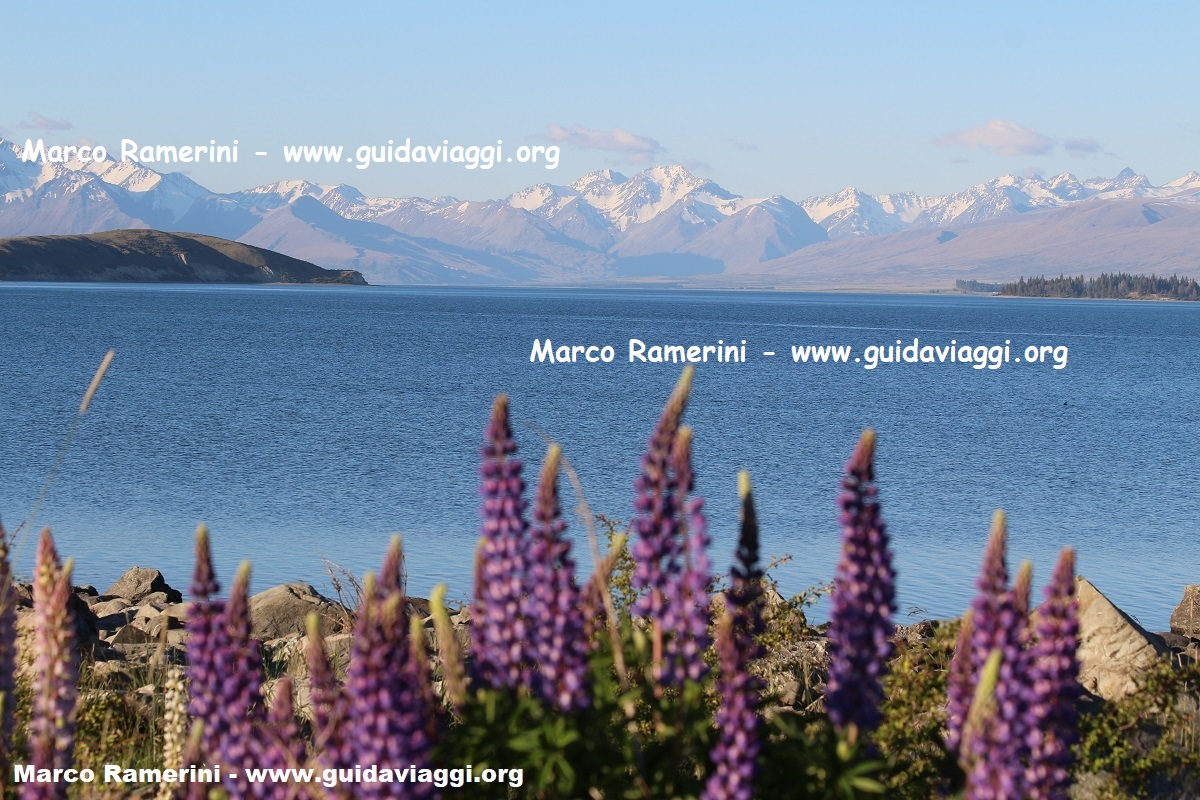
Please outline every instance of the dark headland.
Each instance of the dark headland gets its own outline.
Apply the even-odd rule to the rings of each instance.
[[[263,284],[269,283],[366,285],[363,275],[356,270],[331,270],[269,250],[211,236],[186,233],[170,233],[145,229],[127,229],[84,235],[40,236],[0,238],[0,281],[211,283]]]

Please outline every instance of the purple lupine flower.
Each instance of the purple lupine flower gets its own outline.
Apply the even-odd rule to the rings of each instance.
[[[1019,787],[1014,783],[1011,771],[1006,768],[1003,743],[997,741],[996,719],[998,712],[996,697],[1003,657],[1002,651],[994,650],[987,657],[981,670],[974,690],[969,712],[963,728],[959,762],[966,776],[963,800],[1006,800],[1019,797]]]
[[[880,516],[873,467],[876,435],[869,428],[862,435],[846,467],[841,497],[842,555],[836,571],[828,635],[830,660],[825,700],[830,719],[839,732],[854,724],[860,734],[867,734],[878,725],[883,697],[882,679],[892,652],[893,616],[895,612],[895,576],[886,528]]]
[[[1,523],[0,525],[0,774],[9,774],[9,761],[14,723],[14,707],[16,703],[15,669],[16,665],[16,640],[15,595],[13,588],[13,577],[9,556],[9,539]]]
[[[61,566],[49,529],[42,532],[36,557],[33,593],[35,628],[33,651],[33,686],[29,738],[30,763],[38,769],[69,768],[73,760],[78,667],[73,620],[70,610],[72,561]],[[24,783],[21,790],[22,800],[59,800],[68,796],[66,782],[52,784]]]
[[[692,430],[685,426],[679,428],[672,450],[671,463],[682,513],[679,528],[681,547],[681,564],[677,579],[667,587],[667,601],[663,616],[663,627],[669,636],[666,641],[664,681],[678,685],[685,680],[702,681],[708,671],[702,655],[709,645],[709,602],[710,564],[706,551],[709,542],[703,510],[704,500],[698,497],[686,499],[694,488],[694,474],[692,468]]]
[[[424,622],[420,615],[409,616],[409,636],[410,656],[407,682],[413,693],[410,711],[414,733],[410,735],[410,739],[417,739],[423,734],[426,744],[414,746],[423,749],[426,759],[433,752],[433,745],[439,738],[441,718],[439,713],[441,706],[433,685],[430,654]]]
[[[320,631],[320,619],[317,612],[310,612],[306,620],[307,632],[305,655],[309,679],[309,693],[313,716],[312,732],[315,757],[326,767],[346,766],[338,761],[337,757],[342,747],[342,726],[346,718],[345,699],[331,667]]]
[[[429,687],[415,685],[421,673],[414,661],[409,643],[409,628],[406,619],[406,598],[397,590],[384,597],[372,575],[364,583],[363,599],[358,611],[350,666],[345,686],[348,730],[343,740],[342,764],[428,764],[434,743],[431,734],[431,718],[436,711],[429,697]],[[358,785],[355,797],[367,800],[432,796],[436,789],[426,784],[375,783]]]
[[[1036,641],[1032,649],[1029,720],[1029,764],[1026,774],[1026,796],[1031,800],[1066,800],[1071,781],[1072,748],[1077,738],[1077,704],[1081,693],[1078,681],[1079,663],[1077,654],[1079,631],[1077,602],[1075,598],[1075,559],[1073,550],[1067,547],[1061,554],[1051,579],[1044,591],[1045,601],[1038,612],[1036,624]]]
[[[1026,736],[1028,692],[1028,619],[1022,610],[1029,608],[1028,589],[1031,583],[1031,576],[1023,576],[1013,591],[1007,587],[1006,547],[1007,535],[1005,514],[998,511],[995,515],[977,585],[978,594],[972,605],[973,612],[971,693],[975,693],[977,676],[993,653],[999,652],[998,682],[993,699],[995,711],[989,727],[989,770],[995,773],[995,789],[1004,799],[1022,797],[1024,778],[1024,763],[1028,755]]]
[[[535,692],[564,712],[586,707],[589,694],[583,689],[587,673],[587,644],[580,614],[580,594],[575,577],[575,566],[570,553],[570,542],[564,535],[566,524],[562,519],[558,491],[558,474],[561,457],[561,448],[553,443],[548,450],[537,489],[530,563],[530,579],[529,618],[538,672],[534,676]]]
[[[507,398],[500,394],[495,400],[486,434],[487,444],[482,448],[483,462],[481,469],[484,519],[477,559],[473,614],[475,625],[471,644],[474,676],[482,683],[494,688],[528,686],[532,661],[525,595],[528,539],[521,460],[512,457],[517,449],[510,428]]]
[[[959,663],[958,678],[948,684],[948,712],[946,741],[953,748],[960,744],[966,715],[975,693],[978,673],[991,653],[1001,641],[999,626],[1008,589],[1008,575],[1006,563],[1006,521],[1003,511],[996,511],[994,517],[979,576],[976,583],[977,595],[972,604],[969,646],[964,649],[960,630],[960,646],[956,651],[956,659]]]
[[[195,562],[191,591],[193,602],[188,610],[187,620],[189,665],[187,671],[190,692],[189,713],[203,724],[197,756],[206,764],[211,764],[219,753],[220,743],[226,735],[226,717],[221,709],[222,701],[220,694],[221,668],[217,658],[224,647],[223,623],[225,603],[214,596],[220,591],[213,569],[207,528],[202,525],[197,528],[195,544]]]
[[[295,716],[292,678],[284,675],[276,682],[274,699],[259,735],[260,746],[256,764],[261,768],[282,770],[303,768],[306,756],[306,745]],[[268,800],[291,800],[303,796],[299,787],[286,781],[253,784],[254,796]]]
[[[948,748],[952,751],[958,751],[964,725],[968,715],[973,692],[974,672],[972,643],[974,634],[973,611],[969,609],[963,617],[958,631],[954,653],[948,669],[947,686],[948,701],[945,740]]]
[[[997,715],[995,723],[998,739],[1008,747],[1006,766],[1014,773],[1013,780],[1023,795],[1024,763],[1028,760],[1029,684],[1031,667],[1030,636],[1028,613],[1032,580],[1032,564],[1023,561],[1010,590],[1006,594],[1002,608],[1000,629],[1001,639],[996,643],[1003,651],[999,682],[996,691]]]
[[[763,630],[761,572],[758,562],[758,529],[748,473],[739,474],[739,489],[741,497],[741,527],[735,563],[731,571],[731,585],[725,594],[725,610],[718,624],[716,641],[719,669],[717,681],[720,703],[715,719],[719,738],[711,753],[714,766],[702,794],[702,800],[750,800],[754,795],[753,786],[760,749],[759,683],[748,670],[750,662],[760,654],[756,636]]]
[[[223,783],[233,797],[260,796],[253,793],[261,788],[260,784],[250,785],[244,771],[255,766],[255,754],[259,748],[258,737],[264,717],[261,692],[263,680],[263,670],[258,641],[251,637],[252,626],[249,611],[250,564],[243,563],[236,574],[222,620],[224,634],[217,658],[221,712],[225,717],[226,736],[220,743],[221,764],[229,769],[222,771]]]
[[[212,597],[220,590],[213,568],[207,529],[201,524],[196,533],[196,561],[191,590],[194,601],[188,612],[189,649],[188,677],[191,689],[190,713],[202,723],[199,755],[208,765],[216,761],[231,768],[222,771],[222,783],[234,797],[250,797],[250,786],[245,777],[245,766],[252,763],[258,727],[262,717],[261,697],[262,667],[257,642],[250,637],[251,626],[248,608],[249,586],[249,565],[243,565],[236,576],[228,603]]]
[[[650,621],[652,625],[652,668],[656,680],[663,678],[663,618],[670,586],[674,583],[680,570],[681,543],[678,537],[678,504],[675,479],[671,467],[671,453],[687,402],[695,369],[690,364],[684,370],[663,411],[642,458],[641,473],[635,482],[635,516],[631,527],[637,536],[632,552],[635,563],[632,585],[640,594],[631,612]]]

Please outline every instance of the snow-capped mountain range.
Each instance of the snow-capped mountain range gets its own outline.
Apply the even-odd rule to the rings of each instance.
[[[216,235],[275,250],[331,268],[360,270],[372,283],[439,282],[587,281],[649,276],[668,277],[772,274],[806,248],[835,252],[841,241],[1002,223],[1057,209],[1107,202],[1158,201],[1200,209],[1200,174],[1193,172],[1158,188],[1129,169],[1110,179],[1080,180],[1067,173],[1052,178],[1003,176],[948,196],[926,197],[910,193],[869,195],[854,188],[797,203],[784,197],[743,198],[678,166],[653,166],[629,177],[610,170],[595,171],[567,185],[538,184],[498,200],[474,201],[451,198],[369,198],[351,186],[285,181],[227,194],[213,193],[180,173],[162,173],[128,162],[41,164],[23,162],[17,144],[0,139],[0,236],[90,233],[119,228],[151,228]]]

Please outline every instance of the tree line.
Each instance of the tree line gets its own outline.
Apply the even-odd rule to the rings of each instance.
[[[961,291],[998,293],[1005,296],[1112,299],[1148,298],[1199,301],[1200,297],[1200,282],[1188,277],[1173,275],[1168,277],[1119,273],[1105,273],[1091,279],[1084,276],[1024,277],[1013,283],[986,283],[970,280],[956,280],[956,287]]]

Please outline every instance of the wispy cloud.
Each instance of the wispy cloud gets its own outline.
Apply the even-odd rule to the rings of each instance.
[[[746,143],[729,137],[726,141],[728,142],[738,149],[747,152],[751,152],[759,150],[759,146],[754,144]]]
[[[73,124],[66,118],[58,119],[51,119],[37,112],[28,112],[28,119],[19,123],[19,127],[24,129],[48,131],[61,130],[67,130],[73,128]]]
[[[1069,155],[1076,157],[1086,157],[1101,153],[1105,153],[1103,146],[1096,140],[1088,138],[1068,138],[1063,141],[1063,146]]]
[[[650,137],[635,134],[620,128],[615,128],[611,131],[596,130],[577,125],[566,127],[551,123],[547,127],[547,137],[554,142],[569,144],[579,148],[615,152],[622,154],[630,163],[641,163],[651,160],[665,149],[658,141]]]
[[[1019,156],[1045,155],[1051,152],[1057,144],[1056,140],[1039,132],[1035,128],[1024,126],[1009,120],[990,120],[983,125],[977,127],[951,133],[933,140],[933,144],[944,147],[962,147],[984,149],[996,155],[1008,157]]]

